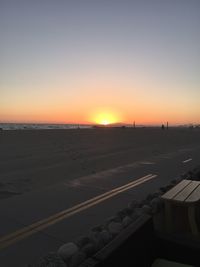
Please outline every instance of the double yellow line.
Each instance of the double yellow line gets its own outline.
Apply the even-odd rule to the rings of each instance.
[[[9,246],[25,238],[46,228],[58,222],[75,214],[91,207],[112,197],[130,189],[143,183],[156,177],[157,177],[157,175],[149,174],[134,181],[105,193],[97,196],[70,208],[57,213],[45,219],[39,221],[23,228],[19,230],[7,235],[0,238],[0,250]]]

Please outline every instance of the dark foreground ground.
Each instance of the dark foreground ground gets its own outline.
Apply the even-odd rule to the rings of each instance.
[[[150,180],[104,201],[93,205],[89,208],[79,212],[25,238],[12,243],[8,246],[0,248],[0,266],[7,267],[24,266],[28,263],[36,261],[48,252],[57,250],[63,243],[75,240],[78,236],[86,234],[92,227],[103,222],[134,199],[140,200],[146,197],[149,193],[154,192],[182,174],[200,164],[200,131],[196,129],[171,129],[167,130],[147,129],[99,129],[24,131],[3,131],[0,136],[0,212],[1,216],[0,227],[0,245],[5,243],[2,238],[14,232],[57,213],[100,195],[150,174],[156,175],[155,179]]]

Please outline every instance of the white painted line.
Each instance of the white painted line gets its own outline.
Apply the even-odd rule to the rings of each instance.
[[[67,209],[53,215],[45,219],[39,221],[23,228],[0,238],[0,250],[13,244],[25,238],[46,228],[61,221],[66,218],[70,217],[75,214],[87,209],[119,194],[139,185],[154,178],[158,176],[156,175],[150,174],[145,176],[117,188],[111,190],[103,194],[97,196],[93,198]]]
[[[189,159],[182,161],[182,163],[186,163],[192,161],[192,158],[189,158]]]
[[[139,162],[139,164],[144,165],[154,165],[155,163],[156,162],[146,161],[143,161]]]

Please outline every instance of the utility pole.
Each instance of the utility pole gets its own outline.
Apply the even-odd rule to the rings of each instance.
[[[167,131],[169,126],[168,122],[167,120]]]

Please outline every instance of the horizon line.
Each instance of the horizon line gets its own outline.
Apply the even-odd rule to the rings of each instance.
[[[200,125],[200,122],[196,122],[178,123],[171,123],[168,121],[157,123],[138,123],[134,122],[130,123],[122,122],[111,123],[107,125],[105,125],[98,123],[94,123],[90,122],[86,123],[81,123],[73,122],[75,123],[67,122],[24,122],[4,122],[0,121],[0,124],[35,124],[39,125],[43,124],[50,125],[73,125],[80,126],[78,125],[87,126],[101,126],[105,127],[114,126],[133,126],[133,128],[135,124],[135,128],[137,126],[159,126],[163,124],[165,124],[164,125],[168,123],[169,126],[176,126],[193,125]]]

